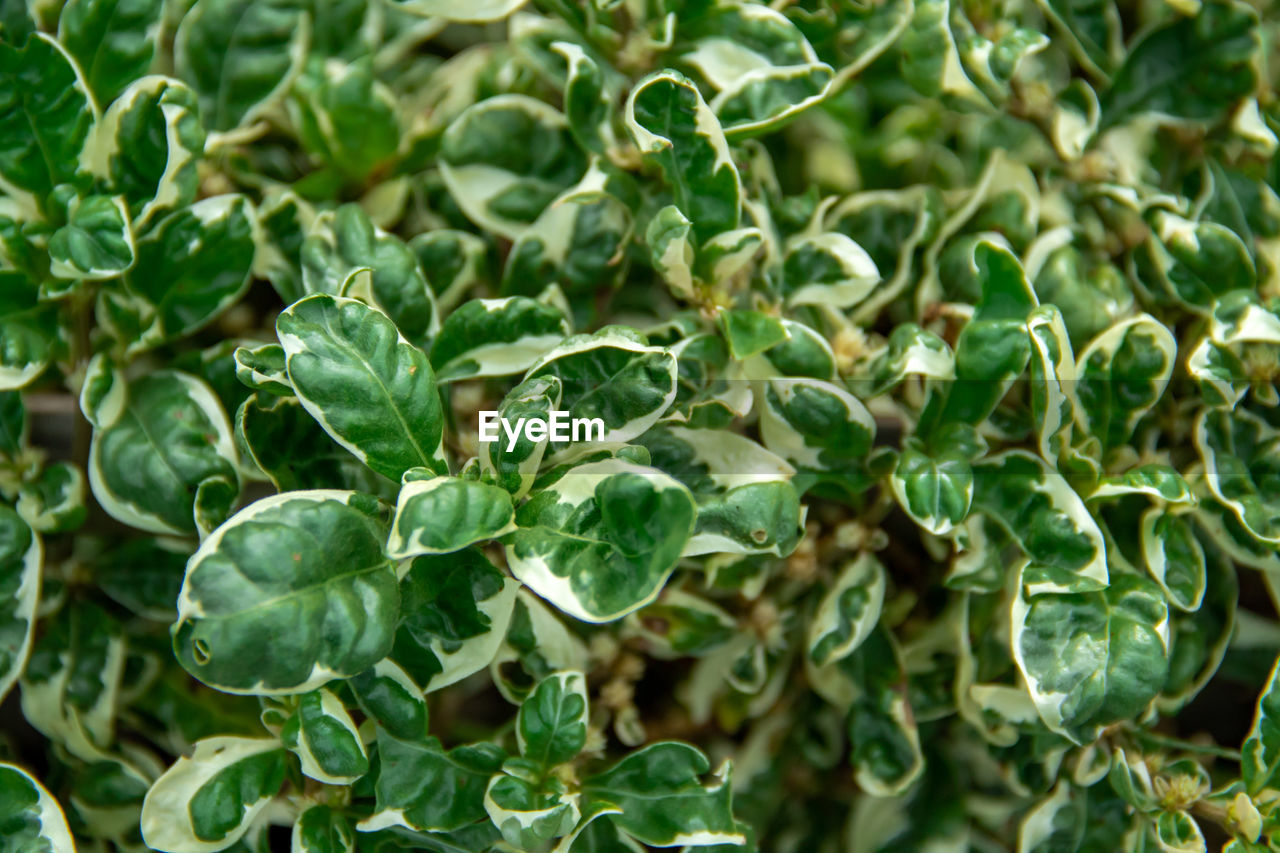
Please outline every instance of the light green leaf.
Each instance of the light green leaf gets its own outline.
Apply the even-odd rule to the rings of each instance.
[[[154,49],[153,29],[159,22],[162,0],[68,0],[58,19],[58,39],[81,68],[87,85],[100,105],[109,104],[133,81],[143,76],[150,66]]]
[[[349,785],[364,775],[369,769],[368,757],[356,726],[340,699],[329,690],[322,688],[302,695],[293,713],[285,723],[280,733],[281,742],[300,758],[302,772],[309,777],[330,785]]]
[[[733,357],[741,361],[763,352],[789,339],[790,334],[779,318],[758,311],[748,310],[732,310],[722,312],[719,316],[720,325]]]
[[[352,492],[318,490],[287,493],[258,500],[213,532],[190,560],[178,603],[178,618],[171,631],[176,655],[184,668],[204,682],[226,692],[267,694],[303,692],[337,678],[357,675],[387,655],[391,648],[399,597],[393,565],[382,553],[383,533],[374,499]]]
[[[192,757],[180,757],[149,790],[143,805],[141,820],[142,836],[148,847],[173,853],[215,853],[234,844],[241,839],[278,792],[285,778],[287,753],[275,738],[251,738],[223,736],[198,741]]]
[[[243,384],[252,389],[264,391],[276,396],[291,396],[294,391],[288,379],[286,367],[286,358],[283,348],[276,344],[265,344],[253,348],[242,346],[236,348],[234,354],[236,378]]]
[[[656,598],[694,530],[696,508],[692,495],[681,483],[658,471],[614,458],[570,468],[537,492],[517,512],[518,529],[505,547],[512,574],[560,609],[584,621],[601,622],[616,620]]]
[[[434,377],[425,354],[406,340],[385,315],[355,300],[316,294],[290,306],[276,318],[277,332],[286,354],[289,378],[305,408],[337,442],[378,473],[397,480],[410,468],[419,466],[443,472],[443,419]]]
[[[74,62],[54,38],[43,33],[35,33],[20,47],[7,39],[0,48],[0,122],[0,176],[19,202],[33,212],[44,206],[46,197],[56,185],[76,182],[82,152],[97,115],[95,103]]]
[[[1056,306],[1044,305],[1035,309],[1029,317],[1027,327],[1031,342],[1030,377],[1031,410],[1035,421],[1040,455],[1051,464],[1056,464],[1071,447],[1073,425],[1077,417],[1076,383],[1077,377],[1074,355],[1062,315]]]
[[[599,155],[605,154],[607,146],[615,144],[611,122],[612,99],[605,87],[605,79],[598,63],[579,45],[566,41],[557,41],[550,45],[552,50],[564,57],[567,67],[563,103],[570,131],[583,149]]]
[[[1045,11],[1047,17],[1065,33],[1069,47],[1076,58],[1091,74],[1105,78],[1113,71],[1123,53],[1122,28],[1119,11],[1111,0],[1099,3],[1076,0],[1037,0],[1037,4]]]
[[[955,379],[955,356],[943,339],[913,323],[904,323],[895,327],[884,347],[869,355],[862,368],[857,370],[848,381],[849,387],[864,399],[880,395],[894,388],[908,376],[915,375],[936,379]]]
[[[692,269],[696,253],[692,238],[692,224],[676,205],[668,205],[657,212],[647,227],[644,243],[649,248],[651,265],[666,282],[674,295],[685,300],[692,300],[696,294]]]
[[[400,740],[380,730],[377,738],[380,767],[376,786],[377,810],[357,826],[360,831],[369,832],[388,827],[399,826],[425,832],[443,832],[456,830],[485,817],[484,796],[490,777],[499,770],[506,756],[501,748],[491,743],[468,744],[446,751],[434,736],[415,743]]]
[[[207,384],[188,374],[168,370],[153,372],[127,384],[118,375],[105,399],[96,406],[82,397],[86,417],[95,425],[88,463],[89,482],[96,500],[111,516],[127,524],[155,533],[179,534],[210,530],[229,514],[240,489],[232,430],[220,403]]]
[[[499,538],[515,529],[513,508],[510,494],[502,488],[475,481],[449,477],[434,477],[426,480],[410,480],[401,488],[386,548],[388,556],[396,560],[427,554],[442,554],[460,550],[472,544]]]
[[[984,104],[987,100],[967,74],[962,64],[956,36],[951,25],[952,0],[916,0],[913,19],[898,44],[898,65],[901,76],[920,94],[930,97],[949,96],[975,104]]]
[[[693,229],[700,241],[739,226],[742,189],[739,175],[720,124],[692,81],[672,69],[649,74],[633,88],[626,103],[626,126],[642,155],[658,164],[674,194],[676,206],[693,222]]]
[[[175,36],[174,61],[178,75],[199,94],[202,118],[211,130],[226,131],[256,121],[282,97],[301,68],[310,41],[310,21],[305,0],[199,0],[183,18]]]
[[[1078,743],[1090,742],[1107,725],[1138,716],[1163,688],[1168,668],[1168,609],[1159,586],[1141,575],[1116,575],[1106,589],[1093,592],[1028,595],[1025,569],[1012,610],[1012,639],[1014,658],[1044,724]]]
[[[588,708],[584,674],[577,672],[557,672],[540,681],[521,705],[517,719],[516,732],[521,755],[530,760],[544,773],[575,758],[585,745],[587,737]]]
[[[730,780],[730,766],[726,764],[713,773],[710,782],[703,784],[698,779],[710,770],[710,763],[700,751],[687,744],[676,742],[658,742],[632,753],[604,772],[585,780],[582,785],[583,793],[592,798],[622,808],[621,813],[604,818],[624,833],[645,844],[667,847],[697,847],[721,844],[742,845],[745,841],[732,816]]]
[[[503,299],[474,299],[451,311],[433,343],[429,354],[439,382],[447,382],[475,377],[508,375],[525,371],[565,338],[569,332],[568,322],[556,308],[528,297],[516,296]]]
[[[60,805],[31,774],[16,765],[0,762],[0,825],[7,827],[5,847],[14,851],[30,849],[47,851],[51,853],[74,853],[75,846]]]
[[[1163,811],[1156,819],[1156,840],[1162,853],[1203,853],[1206,849],[1206,842],[1196,821],[1185,810]]]
[[[105,279],[114,277],[128,270],[134,264],[135,254],[134,239],[129,219],[129,212],[122,197],[90,196],[73,202],[68,214],[69,223],[51,234],[49,245],[52,274],[61,278],[82,279]]]

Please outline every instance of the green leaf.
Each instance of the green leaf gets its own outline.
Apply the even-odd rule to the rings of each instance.
[[[55,618],[45,621],[41,636],[33,648],[22,676],[21,697],[23,714],[32,726],[76,757],[86,761],[100,761],[107,757],[106,751],[115,739],[114,723],[118,708],[126,659],[126,640],[121,624],[96,604],[77,602],[57,612]]]
[[[52,274],[61,278],[82,279],[103,279],[112,278],[128,270],[134,263],[135,255],[134,239],[129,219],[129,212],[122,197],[90,196],[73,202],[68,215],[69,222],[51,235],[49,245]]]
[[[357,844],[355,832],[346,818],[326,805],[312,805],[304,810],[298,817],[293,827],[291,841],[291,853],[355,853]]]
[[[460,3],[455,0],[391,0],[394,6],[411,14],[423,17],[439,17],[451,21],[466,23],[482,23],[504,19],[523,5],[527,0],[480,0],[476,2]]]
[[[906,677],[900,652],[890,633],[881,626],[876,626],[863,643],[848,656],[839,660],[836,665],[844,678],[848,679],[851,693],[847,716],[854,776],[859,785],[874,796],[893,796],[907,789],[922,773],[924,764],[918,733],[906,693]]]
[[[322,688],[302,695],[293,713],[285,723],[280,733],[282,743],[300,758],[302,772],[307,776],[329,785],[347,785],[362,777],[369,769],[368,757],[355,724],[339,698],[330,690]]]
[[[413,559],[401,584],[402,612],[391,657],[427,692],[446,687],[484,668],[493,658],[507,631],[519,585],[501,572],[476,548],[450,554],[421,556]]]
[[[628,755],[608,770],[585,780],[582,785],[583,793],[594,799],[619,807],[622,812],[605,818],[625,834],[645,844],[657,846],[705,846],[717,844],[744,844],[745,838],[738,830],[732,814],[730,780],[730,768],[727,764],[713,773],[710,782],[703,784],[698,778],[710,771],[710,763],[700,751],[685,743],[659,741]]]
[[[769,450],[799,466],[812,469],[832,469],[866,458],[875,436],[875,421],[866,406],[854,396],[836,384],[819,380],[787,377],[770,379],[763,384],[763,405],[759,405],[761,438]]]
[[[510,494],[500,487],[475,481],[449,477],[434,477],[429,479],[406,481],[400,492],[386,548],[388,556],[396,560],[427,554],[442,554],[460,550],[472,544],[498,538],[514,530],[514,512]]]
[[[21,487],[15,508],[33,529],[43,533],[71,531],[81,525],[86,518],[85,491],[85,478],[79,468],[68,462],[58,462],[46,466],[37,479],[30,480]]]
[[[1276,511],[1280,493],[1275,486],[1280,480],[1280,432],[1261,418],[1244,409],[1236,411],[1205,409],[1195,425],[1195,442],[1204,465],[1205,480],[1211,492],[1230,509],[1249,536],[1274,550],[1280,543],[1280,514]]]
[[[402,336],[415,344],[422,344],[437,332],[438,320],[432,291],[414,255],[400,239],[376,227],[359,205],[349,204],[317,217],[300,251],[303,285],[307,292],[345,296],[344,288],[355,273],[365,269],[372,270],[370,281],[373,306],[379,308],[393,320]]]
[[[142,808],[141,827],[143,839],[150,848],[178,853],[212,853],[233,845],[244,836],[257,816],[266,808],[278,792],[285,778],[287,753],[274,738],[250,738],[225,736],[204,739],[198,742],[192,757],[180,757],[149,790]]]
[[[543,102],[515,94],[495,96],[469,107],[451,123],[442,137],[439,163],[442,177],[454,200],[469,219],[482,228],[512,240],[520,236],[555,198],[580,180],[588,167],[585,154],[577,147],[564,116]]]
[[[0,176],[31,209],[42,208],[50,191],[59,184],[77,182],[81,155],[97,115],[97,108],[80,73],[64,48],[49,35],[36,32],[20,47],[7,39],[0,47],[0,141]]]
[[[537,420],[548,424],[548,428],[540,439],[530,439],[525,430],[520,430],[513,447],[509,438],[480,444],[480,463],[482,471],[518,499],[528,493],[535,480],[545,453],[550,443],[550,414],[560,406],[563,383],[555,376],[543,376],[522,382],[510,391],[499,406],[498,415],[509,423],[517,424],[523,419],[527,422]]]
[[[444,832],[456,830],[485,817],[484,796],[490,777],[499,770],[506,756],[501,748],[491,743],[466,744],[447,751],[434,736],[413,744],[396,738],[380,730],[377,739],[380,768],[376,785],[377,805],[375,812],[357,826],[363,833],[394,826],[429,832]]]
[[[1084,798],[1074,794],[1071,787],[1066,781],[1060,781],[1051,793],[1028,811],[1019,826],[1018,841],[1018,853],[1051,853],[1058,850],[1078,850],[1086,825],[1086,811]]]
[[[906,446],[900,454],[890,482],[898,502],[912,519],[934,535],[946,535],[967,516],[973,498],[974,486],[973,470],[968,459],[959,453],[945,451],[937,456],[931,456],[914,447]]]
[[[1185,810],[1163,811],[1156,819],[1156,838],[1161,850],[1167,853],[1205,853],[1206,843],[1198,824]]]
[[[450,310],[480,282],[486,278],[488,245],[480,238],[469,232],[446,229],[437,229],[417,235],[408,242],[408,246],[417,258],[421,269],[431,271],[430,285],[436,296],[437,305],[441,311]]]
[[[1024,451],[1016,450],[990,457],[974,465],[974,508],[986,513],[1009,532],[1033,561],[1026,573],[1031,594],[1099,589],[1108,583],[1107,551],[1102,532],[1082,500],[1063,477],[1038,458]]]
[[[1141,315],[1116,324],[1093,340],[1079,356],[1076,368],[1078,379],[1076,394],[1083,425],[1108,448],[1124,443],[1130,438],[1138,422],[1161,397],[1172,375],[1177,348],[1172,334],[1150,315]]]
[[[355,300],[316,294],[290,306],[277,317],[276,327],[287,358],[288,375],[304,407],[337,442],[378,473],[398,481],[406,470],[419,466],[443,472],[443,420],[434,377],[426,355],[403,338],[385,315]]]
[[[15,511],[0,504],[0,599],[6,603],[0,611],[0,700],[4,697],[23,671],[31,647],[37,607],[40,596],[40,577],[43,558],[42,540]]]
[[[127,384],[118,376],[105,402],[85,409],[85,415],[95,425],[88,463],[89,484],[97,501],[115,519],[150,532],[178,534],[209,530],[228,516],[238,494],[237,456],[228,419],[212,390],[200,379],[175,371],[156,371]]]
[[[1155,501],[1178,505],[1189,506],[1197,504],[1196,497],[1187,481],[1176,469],[1164,464],[1152,463],[1130,469],[1121,474],[1101,478],[1097,487],[1090,496],[1089,500],[1138,494],[1145,495]]]
[[[695,296],[695,287],[692,269],[696,253],[692,233],[692,223],[676,205],[667,205],[658,211],[647,227],[644,241],[649,250],[651,264],[667,284],[674,296],[686,300],[692,300]]]
[[[848,309],[865,299],[880,280],[880,274],[870,256],[850,238],[840,232],[827,232],[800,236],[788,241],[783,270],[785,294],[788,306],[809,305],[829,306],[839,309]]]
[[[789,333],[778,318],[758,311],[739,310],[721,312],[719,321],[730,350],[734,358],[742,360],[763,352],[789,339]]]
[[[1092,741],[1103,727],[1138,716],[1163,688],[1168,668],[1168,609],[1158,585],[1139,575],[1124,574],[1113,577],[1110,586],[1097,592],[1029,595],[1024,584],[1013,604],[1013,654],[1044,724],[1080,744]]]
[[[392,481],[373,472],[333,440],[307,412],[297,398],[255,394],[245,401],[237,411],[235,426],[237,444],[247,458],[280,492],[337,486],[377,494],[389,499],[395,495],[396,486]]]
[[[813,665],[822,667],[839,660],[854,652],[878,624],[885,595],[886,577],[883,565],[868,553],[862,553],[842,569],[836,581],[824,595],[808,627],[808,656]]]
[[[1177,119],[1196,121],[1219,119],[1236,100],[1254,90],[1257,80],[1255,62],[1260,49],[1257,14],[1249,5],[1228,0],[1208,0],[1193,17],[1180,16],[1145,33],[1129,51],[1102,98],[1101,129],[1109,128],[1132,116],[1150,112]]]
[[[17,391],[0,391],[0,456],[6,457],[13,461],[27,445],[29,436],[29,425],[25,405],[21,393]]]
[[[742,189],[738,172],[719,122],[692,81],[675,71],[664,70],[649,74],[632,89],[626,104],[626,126],[641,154],[659,165],[675,197],[675,203],[693,223],[693,228],[700,241],[739,226]]]
[[[656,598],[694,530],[696,507],[688,490],[676,480],[656,470],[615,458],[569,468],[517,510],[519,528],[506,543],[507,562],[514,576],[563,611],[588,622],[614,621]]]
[[[61,806],[34,777],[18,766],[0,762],[0,826],[6,827],[5,850],[42,850],[51,853],[74,853],[75,847]]]
[[[145,74],[151,63],[154,47],[152,28],[159,22],[162,0],[68,0],[58,20],[58,39],[81,68],[88,87],[100,105],[109,104],[132,82]]]
[[[175,37],[174,60],[177,74],[199,94],[202,116],[210,130],[224,131],[254,122],[282,97],[301,68],[310,38],[310,23],[305,0],[199,0],[183,18]]]
[[[583,149],[596,154],[605,154],[606,146],[614,143],[612,127],[610,122],[612,107],[610,93],[606,90],[604,76],[598,63],[581,47],[571,42],[560,41],[551,43],[551,49],[563,56],[567,65],[563,102],[567,121],[574,138]]]
[[[157,215],[187,206],[196,200],[198,184],[197,166],[202,157],[206,138],[200,119],[197,96],[188,86],[168,77],[153,75],[134,80],[110,106],[95,127],[84,152],[85,167],[97,178],[106,182],[127,201],[136,230]]]
[[[1147,569],[1164,591],[1170,604],[1184,611],[1195,611],[1201,606],[1206,588],[1206,566],[1204,552],[1192,529],[1187,516],[1175,514],[1154,506],[1144,514],[1141,521],[1140,537]]]
[[[521,705],[517,719],[516,730],[521,756],[534,762],[544,774],[555,767],[573,760],[586,745],[588,712],[585,678],[581,672],[557,672],[540,681]]]
[[[487,815],[508,842],[519,849],[534,849],[552,839],[570,832],[580,819],[577,793],[566,794],[558,790],[563,786],[554,783],[545,790],[523,778],[502,773],[493,777],[486,791],[484,803]]]
[[[501,376],[524,372],[569,334],[569,324],[557,308],[527,297],[516,296],[503,299],[477,299],[464,303],[449,314],[430,350],[431,359],[438,381],[443,382],[486,376]]]
[[[374,76],[371,57],[345,65],[331,62],[301,76],[295,83],[288,105],[303,146],[324,166],[335,169],[347,180],[354,183],[364,182],[375,172],[388,169],[399,151],[402,133],[398,104],[392,91]]]
[[[551,378],[560,380],[562,391],[559,407],[568,411],[571,419],[598,418],[603,422],[603,436],[593,432],[592,437],[604,444],[627,442],[644,433],[660,419],[676,396],[676,357],[666,348],[645,345],[642,338],[617,327],[607,327],[592,335],[574,335],[548,353],[526,373],[526,379]]]
[[[1214,300],[1240,289],[1253,290],[1257,281],[1255,264],[1245,243],[1235,232],[1215,222],[1205,221],[1193,222],[1166,211],[1158,211],[1151,215],[1153,227],[1144,247],[1146,257],[1139,255],[1140,267],[1146,279],[1154,278],[1157,285],[1191,308],[1210,309]]]
[[[137,262],[127,280],[128,291],[146,300],[145,328],[134,348],[153,345],[187,335],[209,324],[243,296],[249,286],[256,248],[257,216],[250,202],[239,194],[209,197],[165,217],[137,241]]]
[[[1255,796],[1265,788],[1272,787],[1280,765],[1280,667],[1279,659],[1272,669],[1258,697],[1252,725],[1241,750],[1242,777],[1248,793]]]
[[[226,692],[267,694],[304,692],[334,679],[358,674],[386,656],[391,648],[399,597],[393,565],[382,553],[383,532],[373,499],[351,492],[320,490],[288,493],[261,499],[235,515],[209,536],[189,562],[178,605],[178,618],[171,631],[176,655],[185,668],[203,682]]]
[[[421,741],[427,734],[428,709],[423,691],[403,669],[389,658],[375,664],[372,668],[349,679],[348,684],[363,711],[380,726],[394,736],[403,740]]]

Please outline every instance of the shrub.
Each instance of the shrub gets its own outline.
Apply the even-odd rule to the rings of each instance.
[[[659,847],[778,851],[1280,851],[1280,625],[1280,164],[1275,76],[1280,13],[1270,2],[707,0],[9,0],[0,7],[0,691],[0,851],[245,851],[631,851]]]

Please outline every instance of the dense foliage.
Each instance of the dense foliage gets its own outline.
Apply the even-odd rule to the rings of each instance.
[[[90,851],[635,851],[653,847],[780,851],[1280,851],[1280,443],[1280,11],[1267,0],[720,0],[3,0],[0,20],[0,699],[0,851]],[[531,424],[560,411],[603,422],[603,440],[477,440],[482,409]]]

